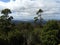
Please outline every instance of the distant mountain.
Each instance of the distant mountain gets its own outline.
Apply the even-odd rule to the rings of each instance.
[[[12,20],[12,22],[17,24],[20,23],[30,23],[34,24],[34,20],[23,21],[21,20]],[[47,22],[44,20],[42,20],[43,24],[45,24]],[[40,23],[39,19],[36,23]]]

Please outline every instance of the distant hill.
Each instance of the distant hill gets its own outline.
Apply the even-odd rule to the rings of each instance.
[[[17,24],[18,23],[29,23],[27,22],[31,23],[35,23],[34,22],[33,20],[26,21],[18,20],[12,20],[12,22]]]
[[[25,21],[19,20],[12,20],[12,22],[16,24],[21,23],[29,23],[34,24],[34,20]],[[42,21],[44,25],[47,21],[43,20],[44,21]],[[40,24],[38,23],[40,23],[39,19],[36,23]]]

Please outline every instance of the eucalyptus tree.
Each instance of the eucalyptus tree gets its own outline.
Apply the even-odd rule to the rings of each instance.
[[[39,18],[40,16],[40,21],[42,19],[41,14],[42,16],[43,10],[41,9],[39,9],[36,14],[38,15]]]
[[[40,27],[42,24],[42,16],[43,10],[41,9],[39,9],[36,14],[39,16],[35,17],[34,18],[36,23],[37,20],[40,20]],[[40,19],[38,19],[38,18],[39,18]]]
[[[13,18],[14,17],[7,15],[12,13],[10,9],[3,9],[1,12],[1,14],[3,14],[0,18],[0,20],[5,21],[5,23],[8,23],[6,24],[10,23]]]
[[[11,14],[12,13],[10,9],[3,9],[1,12],[2,16],[0,16],[0,25],[1,27],[2,25],[2,29],[0,26],[1,29],[1,31],[5,32],[7,35],[8,31],[10,31],[13,25],[11,23],[11,19],[13,19],[13,17],[8,15],[9,14]]]
[[[7,15],[12,13],[10,9],[3,9],[1,12],[1,14],[3,14],[2,18],[3,16],[3,19],[8,19],[9,15]]]

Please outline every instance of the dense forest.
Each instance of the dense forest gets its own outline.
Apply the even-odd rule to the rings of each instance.
[[[12,13],[10,9],[3,9],[1,12],[2,17],[1,15],[0,18],[0,45],[59,45],[60,43],[60,21],[54,20],[50,20],[46,21],[46,22],[44,25],[42,20],[44,19],[40,16],[42,16],[43,10],[41,9],[38,10],[36,14],[39,16],[35,17],[34,18],[34,24],[32,24],[28,22],[27,23],[21,22],[23,23],[19,22],[18,24],[13,23],[12,21],[13,17],[8,15]],[[39,20],[39,23],[36,22]],[[38,18],[39,18],[39,19],[38,20]]]

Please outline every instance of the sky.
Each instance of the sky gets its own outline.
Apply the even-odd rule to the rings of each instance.
[[[6,8],[11,9],[12,13],[13,14],[9,14],[9,15],[14,17],[15,20],[30,20],[34,19],[35,16],[37,16],[36,12],[40,9],[42,9],[44,11],[42,15],[42,18],[46,20],[51,19],[56,19],[60,20],[60,0],[0,0],[0,12],[1,10]],[[0,15],[1,15],[1,14],[0,13]]]

